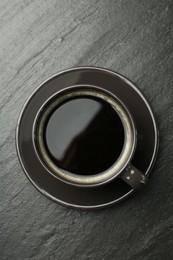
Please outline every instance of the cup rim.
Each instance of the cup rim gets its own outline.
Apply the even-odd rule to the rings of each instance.
[[[103,88],[92,85],[84,85],[74,85],[61,90],[57,92],[48,98],[42,105],[36,115],[33,126],[32,133],[32,139],[35,152],[41,164],[45,167],[47,171],[55,177],[66,183],[76,186],[83,187],[87,187],[100,186],[109,182],[113,180],[119,176],[130,163],[135,151],[136,145],[136,128],[132,117],[129,111],[119,98]],[[52,161],[47,153],[46,149],[44,145],[42,131],[43,133],[43,125],[48,117],[44,118],[43,112],[47,106],[49,110],[47,115],[49,115],[54,107],[50,109],[48,105],[54,100],[60,100],[58,104],[58,101],[55,106],[65,100],[67,100],[71,97],[79,96],[80,98],[81,93],[85,95],[96,97],[96,96],[105,100],[110,104],[119,116],[123,125],[124,130],[125,138],[124,144],[120,155],[113,165],[104,171],[97,174],[84,176],[69,172],[65,170],[59,169]],[[39,148],[36,139],[38,124],[40,118],[44,121],[39,129],[39,146],[41,141],[41,145]],[[53,104],[56,102],[54,101]],[[65,97],[65,99],[62,98]]]

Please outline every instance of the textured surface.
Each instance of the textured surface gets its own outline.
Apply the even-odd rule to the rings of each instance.
[[[0,2],[0,124],[1,128],[0,137],[0,259],[56,259],[63,260],[74,259],[78,260],[95,259],[102,260],[119,259],[124,260],[129,259],[148,260],[173,259],[173,188],[173,162],[172,158],[173,150],[173,121],[173,96],[172,92],[173,76],[173,2],[168,0],[148,0],[144,1],[136,0],[131,1],[125,0],[111,1],[97,0],[55,0],[37,0],[33,1],[19,0],[5,0]],[[24,102],[36,87],[45,79],[55,73],[66,68],[81,65],[93,65],[102,66],[117,71],[132,80],[147,97],[155,112],[161,135],[159,156],[148,185],[146,189],[125,201],[108,209],[96,211],[84,211],[65,208],[50,201],[39,193],[30,183],[24,174],[19,164],[15,150],[15,129],[17,118]]]

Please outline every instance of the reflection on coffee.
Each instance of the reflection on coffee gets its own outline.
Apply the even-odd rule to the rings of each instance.
[[[93,97],[82,96],[74,98],[65,102],[59,106],[52,112],[47,121],[44,128],[44,141],[47,152],[53,162],[60,168],[79,175],[89,175],[101,173],[113,165],[120,155],[123,148],[124,140],[124,129],[121,120],[116,112],[109,103],[99,98]]]

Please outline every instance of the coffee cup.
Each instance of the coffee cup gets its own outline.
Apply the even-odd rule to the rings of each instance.
[[[35,151],[41,163],[54,177],[72,185],[83,187],[92,187],[104,185],[109,182],[113,181],[119,177],[134,189],[140,189],[147,181],[147,177],[131,163],[135,152],[138,140],[138,135],[134,120],[129,110],[119,98],[108,91],[100,87],[87,85],[75,85],[62,90],[50,97],[42,106],[38,112],[33,125],[33,141]]]

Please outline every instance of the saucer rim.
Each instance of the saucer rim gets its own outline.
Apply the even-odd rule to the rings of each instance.
[[[22,167],[24,172],[28,178],[31,182],[36,188],[38,190],[47,197],[56,202],[64,206],[73,207],[71,208],[90,209],[97,209],[107,207],[120,202],[134,193],[134,189],[132,189],[128,192],[119,198],[112,201],[97,205],[80,205],[67,202],[56,198],[46,191],[39,187],[30,176],[30,175],[24,165],[20,151],[19,144],[19,131],[20,125],[22,118],[22,116],[26,108],[29,101],[36,95],[38,90],[47,83],[51,80],[65,73],[71,72],[79,70],[86,70],[99,71],[105,73],[111,74],[114,76],[118,77],[131,87],[132,87],[135,92],[139,95],[147,107],[153,122],[155,137],[155,143],[152,157],[149,165],[147,170],[144,174],[148,177],[153,167],[158,153],[159,143],[159,133],[158,129],[152,108],[151,107],[146,99],[139,89],[129,80],[125,77],[119,73],[112,71],[112,70],[99,67],[89,66],[80,67],[76,67],[67,69],[56,73],[41,83],[31,94],[26,101],[21,111],[17,122],[16,133],[16,148],[19,161]]]

